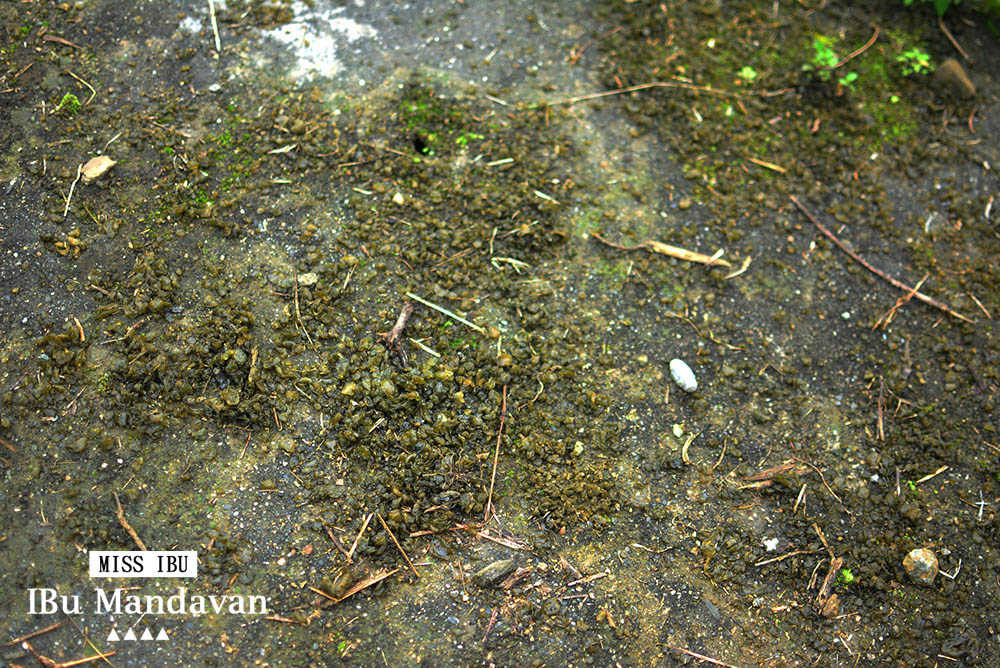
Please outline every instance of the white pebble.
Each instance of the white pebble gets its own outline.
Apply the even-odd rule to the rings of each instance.
[[[672,380],[682,389],[687,392],[695,392],[699,386],[692,370],[686,363],[679,359],[672,359],[669,364]]]

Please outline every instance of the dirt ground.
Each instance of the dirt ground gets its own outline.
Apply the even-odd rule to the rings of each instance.
[[[1000,666],[1000,419],[1000,348],[992,326],[1000,313],[999,36],[973,1],[950,8],[940,25],[932,4],[836,0],[721,2],[386,2],[0,1],[0,542],[0,667],[86,665],[431,666]],[[140,549],[197,552],[197,578],[91,578],[88,553]]]

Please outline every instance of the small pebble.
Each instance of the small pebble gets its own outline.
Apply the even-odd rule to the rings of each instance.
[[[672,359],[669,364],[671,376],[675,383],[682,389],[687,392],[695,392],[699,386],[692,370],[686,363],[679,359]]]
[[[938,561],[935,555],[931,550],[924,548],[919,548],[909,552],[903,561],[903,566],[907,573],[915,582],[928,585],[932,585],[938,572]]]

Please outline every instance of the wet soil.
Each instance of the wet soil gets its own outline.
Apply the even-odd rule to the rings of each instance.
[[[108,651],[110,665],[674,666],[709,660],[735,666],[1000,666],[998,343],[991,328],[999,311],[998,40],[974,5],[951,9],[945,23],[971,60],[958,55],[930,8],[870,2],[383,3],[215,2],[219,51],[207,2],[119,3],[0,3],[0,289],[0,612],[7,642],[68,618],[31,609],[30,589],[49,588],[84,601],[67,623],[0,651],[0,666],[66,662]],[[94,611],[94,587],[120,587],[137,596],[173,595],[177,579],[90,579],[89,551],[137,549],[137,540],[152,550],[196,550],[200,576],[182,582],[189,596],[266,597],[267,613],[228,609],[200,615]],[[909,575],[903,559],[915,548],[931,549],[941,570],[928,585]],[[956,56],[977,89],[971,98],[927,71]],[[108,641],[110,629],[164,631],[165,641]],[[104,154],[116,165],[90,183],[78,178],[85,162]],[[688,393],[670,378],[673,358],[689,365],[698,388]],[[664,243],[702,256],[669,256]]]

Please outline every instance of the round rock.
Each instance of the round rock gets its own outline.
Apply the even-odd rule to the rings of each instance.
[[[932,585],[939,570],[937,557],[931,550],[924,548],[919,548],[909,552],[903,561],[903,566],[907,573],[915,582],[929,586]]]

